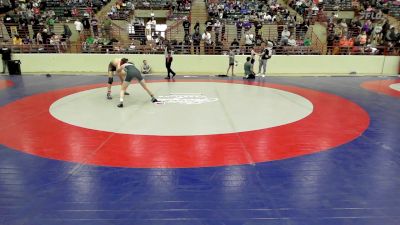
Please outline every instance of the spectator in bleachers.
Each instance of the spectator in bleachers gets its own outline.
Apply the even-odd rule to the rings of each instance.
[[[347,35],[348,31],[348,26],[345,20],[343,19],[344,20],[340,20],[339,25],[340,29],[342,30],[342,34],[345,35]]]
[[[98,25],[98,21],[96,17],[95,16],[91,18],[91,21],[90,21],[93,33],[94,36],[98,36],[99,34]]]
[[[51,35],[50,41],[49,43],[52,48],[53,51],[51,52],[55,52],[59,53],[61,52],[60,49],[60,36],[53,33]]]
[[[357,39],[356,39],[359,45],[364,47],[365,45],[366,47],[367,41],[367,35],[365,31],[362,32],[362,33],[358,35]]]
[[[287,45],[288,41],[289,38],[291,34],[287,27],[285,27],[281,34],[280,46],[281,45]]]
[[[219,38],[221,30],[221,24],[219,20],[217,20],[219,19],[215,20],[215,22],[213,26],[214,27],[215,39],[215,43],[219,42]]]
[[[235,37],[234,39],[230,45],[231,47],[231,49],[239,49],[240,45],[240,44]]]
[[[156,25],[157,23],[155,18],[153,16],[151,19],[151,24],[150,22],[151,28],[151,35],[154,36],[156,31]]]
[[[241,20],[239,20],[236,22],[237,36],[237,40],[239,40],[240,42],[242,34],[242,30],[243,24]]]
[[[319,7],[315,4],[314,3],[311,9],[312,11],[312,15],[315,16],[317,15],[319,11]]]
[[[380,35],[382,33],[383,27],[383,22],[385,21],[381,20],[377,22],[373,25],[372,32],[371,34],[375,34]]]
[[[200,26],[199,21],[197,21],[194,27],[194,31],[199,33],[200,31],[199,32]]]
[[[182,25],[184,29],[185,35],[189,34],[189,32],[191,24],[189,20],[188,21],[187,17],[184,17],[184,20]]]
[[[50,32],[54,32],[54,25],[56,21],[55,20],[53,17],[48,17],[47,22],[48,27],[49,31]]]
[[[292,35],[288,38],[288,42],[287,42],[289,46],[297,46],[297,43],[295,37],[294,39],[294,35]]]
[[[260,20],[255,20],[254,22],[255,32],[255,36],[258,36],[259,35],[259,31],[261,30],[263,26],[262,22],[258,21]]]
[[[212,27],[214,23],[214,21],[210,19],[208,19],[205,23],[206,29],[207,31],[211,31],[212,29]]]
[[[371,20],[366,20],[363,25],[361,30],[364,31],[369,35],[371,34],[372,30],[372,24]]]
[[[91,34],[90,28],[91,28],[89,17],[88,15],[87,15],[83,17],[81,21],[83,28],[84,35],[87,36]]]
[[[152,40],[151,29],[151,23],[152,23],[150,19],[149,19],[146,24],[145,29],[145,36],[147,40]]]
[[[385,36],[387,41],[390,42],[396,42],[396,41],[398,37],[397,33],[394,26],[391,26],[389,31],[385,34],[387,35]]]
[[[72,33],[69,27],[66,23],[63,23],[63,34],[64,34],[66,39],[69,40],[69,39],[72,35]]]
[[[204,30],[206,31],[202,34],[202,39],[204,42],[204,48],[206,53],[210,53],[211,47],[212,49],[212,44],[211,35],[209,31],[208,30]]]
[[[242,27],[244,28],[244,32],[245,32],[249,31],[252,27],[252,23],[250,21],[246,20],[244,22],[243,20]]]
[[[190,34],[186,34],[183,41],[183,45],[188,46],[190,46],[192,41],[191,38]]]
[[[28,21],[26,18],[20,17],[18,21],[17,31],[20,36],[23,37],[29,36]]]
[[[245,40],[246,52],[248,52],[250,48],[252,48],[254,44],[254,36],[255,35],[251,34],[248,30],[245,35]]]
[[[311,43],[311,39],[306,37],[303,42],[303,45],[306,46],[311,46],[312,42]]]
[[[12,40],[14,46],[15,44],[15,46],[22,45],[23,44],[22,39],[18,34],[14,36]]]
[[[359,32],[361,31],[362,25],[360,21],[359,17],[355,17],[352,21],[350,25],[351,28],[354,29],[355,29]]]
[[[300,37],[303,38],[304,38],[307,33],[310,26],[310,21],[308,19],[304,19],[302,23],[298,25],[297,29],[299,32]]]
[[[199,32],[196,30],[194,34],[192,36],[193,45],[194,49],[194,53],[196,54],[200,54],[200,42],[202,38]]]
[[[83,25],[79,19],[77,19],[74,23],[76,32],[79,34],[81,34],[83,29]]]
[[[38,45],[42,45],[44,43],[43,40],[42,33],[40,30],[36,35],[35,40],[36,38],[36,44]]]
[[[71,17],[72,17],[71,10],[66,8],[65,8],[63,12],[64,19],[68,22]]]
[[[225,41],[226,40],[225,37],[226,27],[224,22],[222,22],[221,25],[221,41]]]
[[[60,46],[59,44],[60,50],[59,48],[60,52],[66,52],[68,48],[68,40],[65,34],[62,34],[60,38]]]
[[[75,18],[80,16],[79,9],[78,11],[77,7],[74,6],[71,11],[72,16],[75,17]]]
[[[25,36],[27,37],[23,38],[22,43],[23,41],[23,45],[29,45],[33,43],[31,39],[30,40],[29,36]]]
[[[43,44],[47,45],[48,43],[49,45],[50,40],[50,36],[47,29],[43,29],[41,33],[43,41]]]

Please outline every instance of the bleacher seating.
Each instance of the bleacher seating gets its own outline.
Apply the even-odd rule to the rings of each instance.
[[[69,15],[73,16],[74,12],[73,13],[74,9],[76,9],[78,17],[82,17],[83,16],[85,12],[92,11],[93,14],[97,13],[104,5],[103,1],[97,0],[93,0],[92,2],[92,6],[84,4],[77,3],[75,4],[68,4],[62,1],[56,0],[46,0],[46,10],[53,10],[55,13],[56,17],[62,18],[66,17],[66,15],[67,11]]]
[[[167,0],[134,0],[133,2],[135,6],[136,9],[169,9],[170,7]]]
[[[352,0],[326,0],[328,1],[324,1],[324,5],[325,11],[334,11],[338,10],[345,11],[352,11],[353,9],[353,5]]]
[[[389,9],[388,14],[398,19],[399,21],[400,19],[400,4],[396,5],[392,5]]]

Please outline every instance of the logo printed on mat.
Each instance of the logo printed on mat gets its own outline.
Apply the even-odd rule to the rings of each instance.
[[[200,93],[171,93],[170,95],[164,96],[159,96],[158,99],[164,103],[171,104],[184,104],[189,105],[198,104],[202,104],[219,101],[218,100],[218,98],[210,98]]]

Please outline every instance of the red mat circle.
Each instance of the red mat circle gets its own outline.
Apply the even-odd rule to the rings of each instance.
[[[298,87],[275,84],[240,81],[205,80],[184,80],[178,82],[212,82],[233,83],[266,87],[278,89],[300,95],[312,102],[314,108],[312,113],[304,119],[288,124],[272,128],[229,134],[186,136],[165,136],[120,134],[83,128],[67,124],[52,117],[49,112],[49,108],[52,103],[63,97],[77,92],[105,86],[103,84],[89,85],[62,89],[26,97],[6,105],[0,108],[0,125],[0,143],[10,148],[38,156],[53,159],[92,165],[139,168],[180,168],[203,167],[248,164],[278,160],[310,154],[330,149],[348,142],[360,136],[369,125],[369,116],[363,109],[356,104],[338,96],[322,92]]]
[[[390,89],[390,85],[398,83],[400,83],[400,79],[395,79],[397,80],[379,80],[363,82],[361,85],[363,88],[374,92],[383,94],[395,97],[400,97],[400,91],[395,90],[391,88]]]

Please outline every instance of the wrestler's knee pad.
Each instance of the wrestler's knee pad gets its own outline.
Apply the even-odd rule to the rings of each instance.
[[[109,77],[108,80],[108,84],[112,84],[113,82],[113,77]]]

